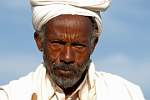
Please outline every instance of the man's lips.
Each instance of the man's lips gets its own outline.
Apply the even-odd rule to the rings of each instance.
[[[73,71],[68,70],[58,69],[58,72],[66,74],[64,73],[68,74],[66,73],[71,73]]]
[[[60,69],[56,69],[55,72],[55,74],[59,76],[70,77],[70,75],[74,74],[73,73],[73,71],[69,70]]]

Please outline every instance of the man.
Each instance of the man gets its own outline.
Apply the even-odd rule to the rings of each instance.
[[[91,61],[90,57],[93,52],[98,41],[99,35],[102,29],[101,22],[101,18],[98,12],[106,9],[109,5],[111,1],[105,0],[99,0],[95,1],[85,0],[82,1],[80,0],[31,0],[31,2],[33,13],[33,24],[35,29],[34,38],[36,42],[38,48],[43,54],[43,63],[37,68],[35,72],[32,72],[28,75],[18,80],[12,81],[7,85],[1,86],[0,91],[0,100],[145,100],[139,87],[120,77],[110,74],[103,72],[96,72],[93,62]]]

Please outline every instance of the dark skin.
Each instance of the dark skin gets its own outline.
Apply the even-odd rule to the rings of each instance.
[[[56,84],[61,88],[62,88],[66,96],[71,94],[80,84],[84,79],[84,78],[89,66],[90,55],[91,55],[97,43],[97,37],[93,37],[95,33],[94,33],[91,20],[87,17],[78,15],[61,15],[59,16],[54,18],[49,21],[45,26],[45,32],[43,36],[44,37],[43,41],[37,32],[35,32],[34,36],[38,49],[43,52],[44,65],[45,65],[47,69],[47,73]]]

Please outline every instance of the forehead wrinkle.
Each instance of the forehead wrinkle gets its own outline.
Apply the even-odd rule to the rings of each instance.
[[[58,16],[52,19],[51,21],[53,25],[57,27],[67,29],[65,31],[69,32],[70,30],[77,31],[77,32],[80,31],[81,27],[84,28],[85,28],[85,26],[89,27],[93,25],[92,24],[89,18],[84,16],[76,15],[61,15],[59,16]]]
[[[79,39],[80,37],[80,36],[91,33],[91,26],[92,26],[91,22],[89,18],[84,16],[78,16],[74,15],[70,16],[72,15],[66,17],[66,15],[62,15],[64,16],[58,16],[52,19],[48,22],[48,30],[57,35],[57,37],[58,35],[60,39],[63,38],[67,38],[65,39],[71,40],[76,38],[77,40],[81,40]],[[85,37],[84,40],[86,40]]]
[[[63,36],[63,38],[69,40],[70,41],[79,39],[79,32],[78,34],[74,33],[69,33],[71,34],[64,33]]]

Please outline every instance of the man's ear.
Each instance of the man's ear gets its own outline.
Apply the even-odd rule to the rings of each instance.
[[[91,46],[91,54],[92,54],[97,44],[99,38],[97,37],[92,37]]]
[[[41,38],[38,32],[34,32],[34,39],[38,48],[42,53],[43,49],[42,42],[42,36]]]

